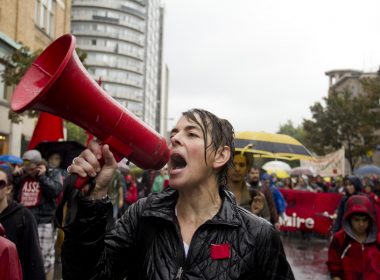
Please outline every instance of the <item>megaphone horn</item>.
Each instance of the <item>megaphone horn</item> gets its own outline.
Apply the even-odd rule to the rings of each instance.
[[[16,112],[22,112],[27,109],[31,109],[48,112],[68,120],[89,131],[104,143],[109,145],[117,158],[125,157],[143,169],[161,169],[169,159],[169,151],[165,139],[155,131],[123,107],[105,92],[93,79],[87,72],[75,52],[75,37],[70,34],[66,34],[54,41],[38,56],[15,89],[11,101],[11,109]]]

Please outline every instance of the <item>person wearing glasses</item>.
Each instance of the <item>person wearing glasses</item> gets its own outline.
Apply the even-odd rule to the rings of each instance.
[[[0,222],[4,227],[6,237],[16,245],[23,273],[23,279],[33,279],[40,280],[45,279],[45,275],[42,255],[41,253],[38,235],[37,224],[33,215],[26,207],[12,200],[12,184],[13,178],[11,170],[0,169]]]

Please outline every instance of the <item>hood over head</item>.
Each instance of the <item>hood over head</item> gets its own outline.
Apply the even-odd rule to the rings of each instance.
[[[351,227],[349,219],[354,214],[367,214],[370,218],[369,228],[369,232],[366,243],[368,243],[376,241],[377,235],[377,221],[374,207],[369,197],[365,195],[352,195],[347,201],[345,206],[345,210],[342,224],[344,229],[349,236],[356,239]]]
[[[355,190],[355,193],[357,193],[361,191],[362,189],[362,183],[359,177],[350,175],[345,178],[346,180],[350,181],[350,183],[354,186]]]

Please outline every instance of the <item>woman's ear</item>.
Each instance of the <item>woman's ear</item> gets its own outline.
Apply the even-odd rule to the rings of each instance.
[[[230,159],[231,153],[230,147],[226,146],[219,148],[217,152],[216,153],[213,165],[214,168],[217,169],[225,165],[228,161]]]

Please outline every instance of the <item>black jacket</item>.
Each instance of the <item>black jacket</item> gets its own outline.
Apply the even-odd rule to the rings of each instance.
[[[161,193],[152,194],[147,198],[141,199],[130,207],[118,222],[110,233],[105,235],[107,216],[112,210],[110,201],[104,201],[95,203],[78,199],[78,203],[75,221],[67,228],[62,251],[63,279],[123,279],[126,275],[128,280],[149,279],[160,279],[165,280],[184,279],[294,279],[291,269],[287,261],[279,235],[269,223],[262,219],[237,206],[231,194],[225,190],[221,190],[222,206],[217,215],[198,228],[192,239],[187,257],[185,257],[183,244],[177,219],[175,213],[175,206],[178,194],[175,190],[168,188]],[[230,256],[222,259],[212,259],[211,252],[216,245],[229,246]]]
[[[42,255],[41,253],[38,235],[37,225],[34,217],[30,211],[22,205],[15,202],[13,202],[0,213],[0,223],[4,226],[6,237],[14,243],[16,244],[17,249],[22,267],[23,275],[23,279],[38,280],[45,279],[45,275]]]

